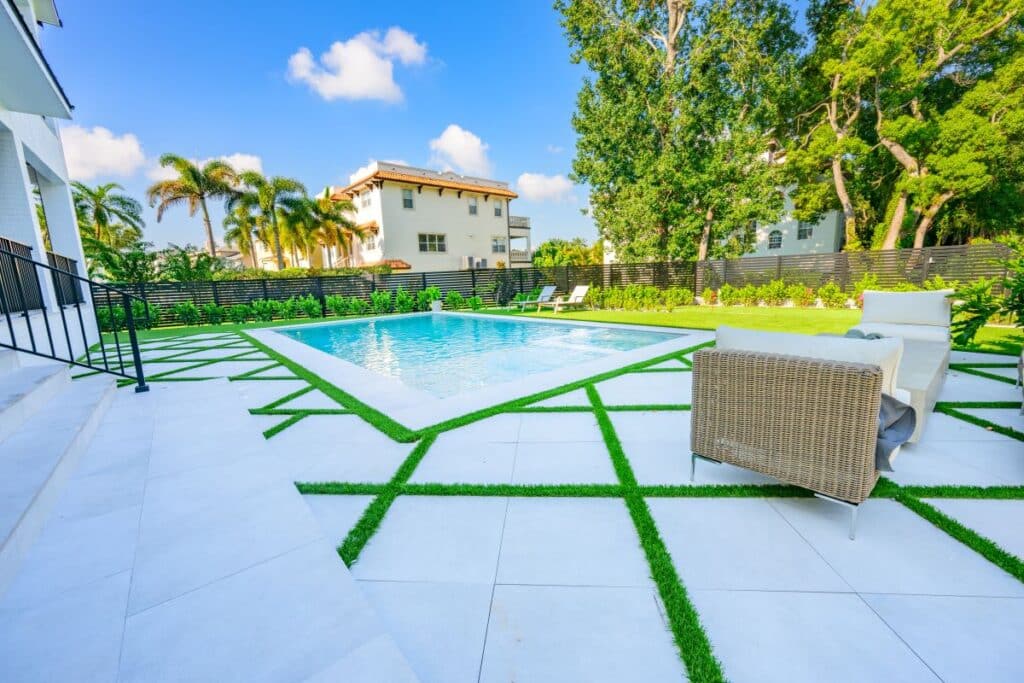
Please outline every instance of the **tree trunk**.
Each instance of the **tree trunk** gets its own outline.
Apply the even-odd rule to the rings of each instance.
[[[933,223],[936,216],[943,206],[955,194],[951,191],[946,191],[939,195],[925,211],[917,225],[913,246],[915,249],[923,247],[925,238]]]
[[[845,181],[840,157],[836,156],[832,158],[831,166],[834,186],[837,196],[840,201],[844,217],[845,246],[859,245],[859,239],[856,229],[856,217],[854,209]]]
[[[273,242],[275,253],[277,268],[279,271],[284,269],[284,262],[282,249],[279,234],[276,211],[271,211],[271,223],[273,234]]]
[[[209,253],[212,257],[216,257],[216,252],[213,233],[212,226],[207,207],[205,197],[200,197],[200,203],[203,214],[203,218],[206,234],[207,242],[207,246]]]
[[[900,194],[882,246],[882,250],[891,250],[896,248],[906,215],[908,196],[906,191],[902,191]]]
[[[711,236],[714,213],[713,209],[709,208],[706,212],[700,241],[698,248],[697,260],[702,261],[707,260]]]

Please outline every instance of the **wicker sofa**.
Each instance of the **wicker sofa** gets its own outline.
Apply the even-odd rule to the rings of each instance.
[[[695,478],[696,459],[739,466],[814,492],[818,496],[847,506],[851,509],[850,539],[854,538],[857,506],[869,496],[879,476],[874,462],[881,394],[897,392],[895,378],[902,351],[901,339],[866,340],[738,330],[722,327],[717,334],[717,348],[700,350],[694,354],[691,441],[691,479]]]

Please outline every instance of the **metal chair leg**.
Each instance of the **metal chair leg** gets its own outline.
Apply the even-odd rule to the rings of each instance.
[[[850,513],[850,523],[849,538],[851,541],[855,540],[856,534],[856,526],[857,520],[858,506],[851,506]]]
[[[695,472],[696,454],[692,453],[691,454],[690,480],[691,484],[695,482]]]

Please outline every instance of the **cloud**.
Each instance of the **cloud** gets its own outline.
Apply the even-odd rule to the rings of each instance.
[[[353,183],[369,174],[371,166],[379,160],[368,159],[366,164],[349,175],[349,183]],[[381,163],[387,163],[407,166],[411,165],[407,161],[401,160],[380,160]]]
[[[559,154],[564,151],[564,147],[556,145],[550,144],[546,148],[546,152],[553,154]]]
[[[87,129],[77,125],[70,125],[62,129],[61,134],[69,174],[72,179],[87,181],[102,176],[131,176],[145,164],[145,155],[137,137],[129,132],[118,137],[108,129],[99,126]]]
[[[491,170],[491,163],[486,153],[489,146],[473,133],[455,124],[450,124],[439,137],[430,141],[429,145],[433,155],[431,163],[442,166],[447,170],[454,169],[462,173],[483,176],[490,174]]]
[[[212,157],[200,160],[188,159],[197,165],[201,167],[213,160],[218,160],[226,162],[239,172],[251,170],[263,173],[262,160],[259,156],[245,153],[234,153],[216,157]],[[147,177],[154,181],[169,180],[178,176],[173,168],[160,166],[158,161],[154,160],[146,173]]]
[[[399,102],[404,95],[392,76],[395,60],[404,65],[422,64],[426,60],[427,45],[417,41],[414,35],[398,27],[390,27],[382,39],[379,31],[365,31],[345,41],[336,41],[319,57],[319,65],[308,48],[301,46],[288,60],[288,75],[292,81],[305,83],[325,100],[347,99],[352,100],[368,99],[389,102]]]
[[[521,197],[528,200],[541,202],[545,201],[560,202],[567,201],[573,198],[573,191],[574,185],[571,180],[560,174],[551,176],[535,173],[522,173],[516,181],[516,187]]]

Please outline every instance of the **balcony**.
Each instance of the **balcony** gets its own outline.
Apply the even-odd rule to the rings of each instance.
[[[511,229],[515,229],[530,230],[530,217],[514,216],[510,215],[508,224]]]
[[[532,254],[530,250],[511,249],[509,253],[511,263],[532,263]]]

